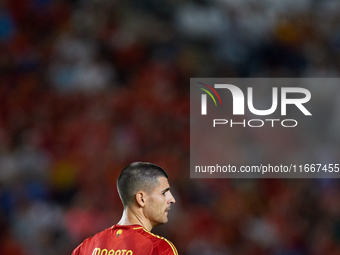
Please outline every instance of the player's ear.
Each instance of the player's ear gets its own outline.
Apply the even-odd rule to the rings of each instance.
[[[145,192],[141,191],[140,191],[138,192],[137,192],[135,196],[137,204],[142,207],[144,207],[145,203],[145,200],[146,196]]]

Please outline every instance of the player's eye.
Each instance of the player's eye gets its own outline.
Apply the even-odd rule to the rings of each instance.
[[[166,192],[170,191],[170,188],[165,189],[163,192],[162,190],[162,195],[166,195]]]

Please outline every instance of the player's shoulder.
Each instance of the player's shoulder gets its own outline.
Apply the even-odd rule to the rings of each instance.
[[[72,254],[73,255],[81,254],[85,249],[86,251],[91,244],[91,243],[98,239],[100,239],[104,236],[110,235],[112,232],[112,227],[110,228],[105,229],[102,231],[97,233],[93,236],[87,238],[77,247],[74,250]]]
[[[84,242],[90,242],[94,240],[103,238],[103,236],[105,236],[112,235],[113,231],[113,227],[111,227],[105,229],[100,232],[96,233],[95,235],[84,240]]]
[[[150,232],[142,227],[136,227],[135,230],[139,231],[143,236],[151,242],[154,247],[154,249],[158,251],[158,254],[163,255],[178,255],[177,249],[176,248],[172,242],[167,239],[163,237]]]

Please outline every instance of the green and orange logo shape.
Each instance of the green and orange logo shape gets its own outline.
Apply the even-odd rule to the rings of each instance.
[[[214,88],[207,84],[200,82],[196,82],[199,84],[203,85],[212,91],[217,97],[222,107],[222,102],[220,97],[216,90]],[[214,96],[210,91],[205,88],[200,87],[196,87],[199,89],[205,92],[211,97],[215,104],[216,107],[217,105],[217,103]]]

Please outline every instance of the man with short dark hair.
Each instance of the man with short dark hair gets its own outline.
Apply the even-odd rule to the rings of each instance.
[[[160,167],[150,163],[136,162],[129,165],[123,169],[118,178],[117,184],[118,192],[124,207],[123,215],[117,224],[87,239],[74,250],[72,255],[137,255],[141,254],[164,255],[178,255],[176,248],[171,242],[164,238],[151,233],[151,229],[156,226],[168,222],[167,216],[171,205],[175,200],[170,191],[167,173]]]

